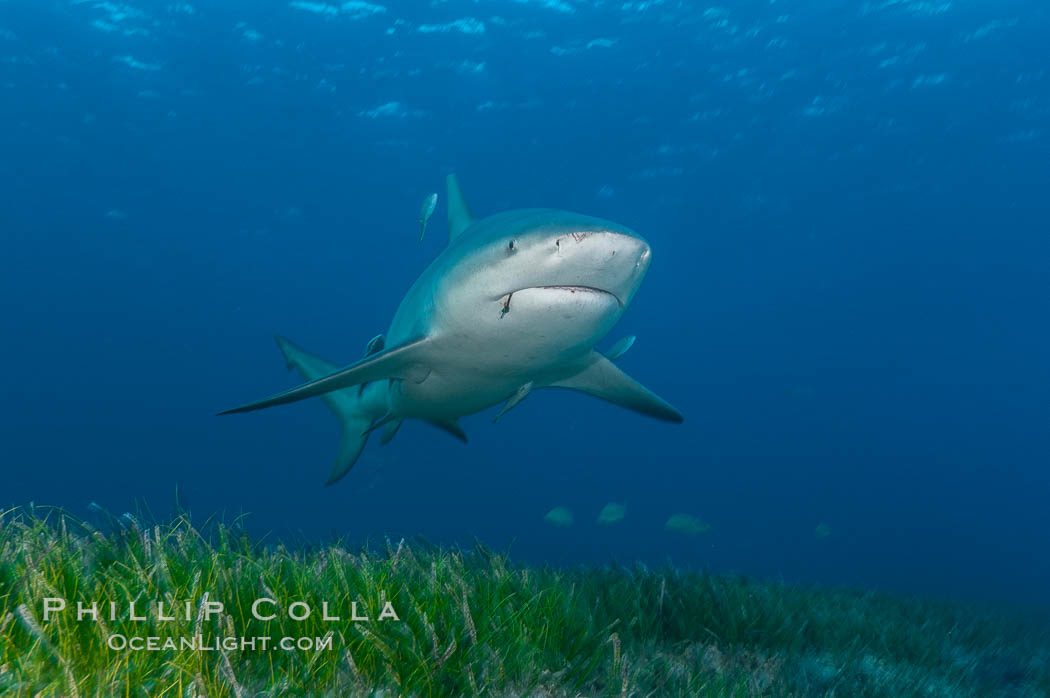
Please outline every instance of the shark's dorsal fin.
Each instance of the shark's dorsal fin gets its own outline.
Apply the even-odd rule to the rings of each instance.
[[[447,187],[447,198],[449,237],[450,242],[454,241],[462,232],[472,224],[473,216],[466,202],[455,174],[449,174],[446,181]]]
[[[425,359],[427,345],[430,340],[424,337],[383,350],[335,372],[276,395],[219,413],[228,414],[253,411],[322,395],[341,389],[384,378],[394,378],[421,383],[431,373]]]
[[[607,358],[595,351],[584,369],[572,377],[551,384],[551,387],[558,387],[579,390],[634,411],[665,421],[681,423],[684,418],[680,412],[661,398],[632,379]]]

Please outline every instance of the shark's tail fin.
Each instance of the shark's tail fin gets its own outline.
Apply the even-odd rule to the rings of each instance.
[[[364,391],[355,386],[323,394],[321,398],[342,424],[342,439],[338,455],[325,485],[332,485],[346,475],[356,462],[368,438],[376,410],[366,402]],[[307,381],[314,380],[338,371],[340,366],[310,354],[286,338],[277,335],[276,340],[286,360],[289,369],[297,369]]]

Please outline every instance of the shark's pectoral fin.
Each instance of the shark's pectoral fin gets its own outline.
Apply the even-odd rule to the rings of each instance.
[[[530,394],[534,385],[532,381],[521,386],[508,400],[493,420],[495,422],[508,411],[516,406]]]
[[[425,420],[430,424],[458,439],[464,443],[468,443],[468,437],[456,419],[448,420]]]
[[[608,359],[597,352],[592,352],[588,365],[582,371],[567,379],[550,384],[550,387],[556,387],[579,390],[634,411],[665,421],[680,423],[685,420],[681,413],[661,398],[631,378]]]
[[[246,412],[294,402],[374,380],[393,378],[420,383],[431,373],[426,358],[429,338],[421,338],[378,352],[335,372],[274,396],[219,413],[226,414]]]

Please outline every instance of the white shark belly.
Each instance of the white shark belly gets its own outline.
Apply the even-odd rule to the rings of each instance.
[[[548,385],[578,372],[581,360],[539,361],[528,363],[512,363],[497,355],[468,363],[458,362],[437,367],[421,382],[399,381],[391,392],[391,409],[400,417],[428,419],[452,419],[476,413],[504,402],[524,385],[531,382],[537,387]]]
[[[504,400],[518,388],[514,380],[479,380],[479,375],[460,371],[434,371],[421,383],[399,382],[391,394],[392,409],[399,417],[438,420],[452,419],[482,411]]]

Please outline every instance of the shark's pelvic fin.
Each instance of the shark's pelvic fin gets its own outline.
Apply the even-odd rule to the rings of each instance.
[[[393,413],[388,411],[378,419],[373,422],[372,424],[367,427],[366,432],[370,433],[375,430],[388,424],[399,420]]]
[[[665,421],[680,423],[685,420],[680,412],[661,398],[631,378],[612,363],[609,359],[597,352],[593,352],[586,368],[568,379],[552,383],[550,387],[559,387],[582,391],[634,411]]]
[[[468,438],[465,432],[459,424],[457,420],[425,420],[430,424],[446,432],[464,443],[468,443]]]
[[[366,404],[362,402],[357,392],[344,390],[325,393],[321,396],[323,401],[342,423],[342,440],[338,454],[327,481],[327,485],[333,484],[342,478],[353,466],[360,454],[367,440],[369,426],[373,417]],[[284,356],[289,367],[297,369],[306,380],[314,380],[338,370],[337,366],[319,357],[310,354],[286,338],[279,336],[275,338]]]
[[[607,358],[611,360],[615,360],[623,356],[633,345],[636,339],[636,335],[629,335],[618,340],[610,349],[606,354]]]
[[[392,440],[403,423],[403,419],[397,419],[386,423],[380,438],[380,445],[386,445]]]
[[[365,356],[367,357],[379,352],[385,348],[385,340],[384,335],[380,334],[372,338],[368,343],[366,347]]]
[[[455,174],[449,174],[446,179],[447,190],[448,223],[450,243],[473,223],[473,216],[466,202]]]
[[[521,386],[508,400],[493,420],[495,422],[508,411],[516,406],[529,395],[533,388],[534,382],[531,381]]]
[[[274,396],[218,413],[222,415],[252,411],[323,395],[341,389],[384,378],[393,378],[420,383],[429,375],[430,370],[425,361],[427,338],[421,338],[378,352],[344,368]]]
[[[385,340],[384,335],[380,334],[373,337],[367,344],[364,356],[368,357],[383,350],[385,346]],[[358,387],[358,394],[362,395],[367,384],[362,382]],[[334,368],[327,373],[332,373],[338,368]]]

